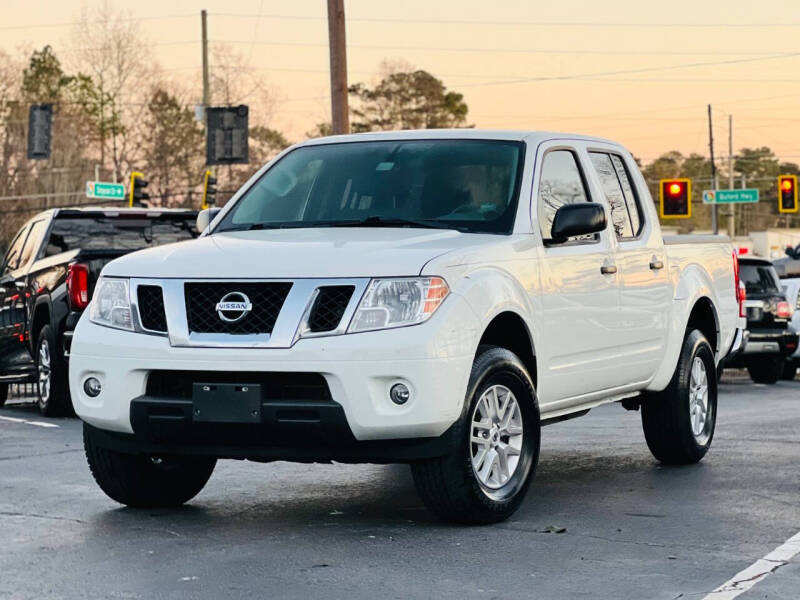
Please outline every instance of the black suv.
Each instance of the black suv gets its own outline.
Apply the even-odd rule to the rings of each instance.
[[[778,276],[771,262],[767,260],[755,258],[739,258],[740,280],[745,284],[746,292],[747,327],[749,332],[749,338],[742,352],[726,361],[725,367],[746,367],[754,382],[771,384],[777,382],[782,375],[786,358],[793,354],[798,345],[798,334],[790,326],[793,308],[784,295]]]
[[[144,248],[197,237],[196,211],[180,210],[94,208],[90,209],[54,209],[39,214],[24,225],[13,239],[0,266],[0,407],[5,403],[10,383],[37,382],[39,408],[44,415],[58,415],[71,413],[66,364],[72,332],[90,299],[99,273],[106,263],[124,254]]]

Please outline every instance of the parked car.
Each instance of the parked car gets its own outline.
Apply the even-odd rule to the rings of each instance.
[[[76,329],[70,361],[70,384],[77,413],[83,419],[87,460],[98,485],[114,500],[132,506],[173,506],[188,501],[204,487],[219,457],[272,461],[409,462],[422,499],[440,518],[465,523],[491,523],[507,518],[520,505],[538,460],[541,425],[579,416],[602,404],[623,400],[625,408],[641,410],[645,439],[655,458],[666,463],[696,463],[708,452],[714,433],[717,403],[716,363],[740,344],[744,322],[736,272],[737,257],[726,239],[715,236],[662,236],[654,203],[633,157],[621,145],[600,139],[547,133],[489,132],[462,129],[353,135],[312,140],[290,148],[254,176],[210,224],[211,212],[198,216],[199,240],[130,254],[105,265],[88,313]]]
[[[793,305],[788,302],[781,288],[781,283],[771,262],[765,259],[741,257],[739,261],[741,281],[745,283],[748,338],[742,351],[724,362],[726,367],[746,368],[755,383],[775,384],[782,376],[786,359],[797,351],[798,345],[798,333],[789,325],[793,315]]]
[[[29,220],[14,237],[0,267],[0,406],[5,403],[10,383],[37,382],[38,407],[44,415],[62,415],[71,412],[66,365],[73,329],[91,299],[99,273],[110,260],[139,249],[196,237],[196,211],[180,210],[80,208],[47,210]]]
[[[800,332],[800,278],[781,279],[782,289],[787,300],[794,308],[790,326],[795,332]],[[785,361],[782,375],[782,379],[789,380],[795,379],[798,366],[800,366],[800,346]]]

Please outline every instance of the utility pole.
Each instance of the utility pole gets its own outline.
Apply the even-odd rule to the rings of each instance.
[[[344,0],[327,0],[328,16],[330,64],[332,131],[333,134],[344,134],[349,133],[349,120],[346,49]]]
[[[733,146],[732,115],[729,114],[728,143],[728,163],[729,189],[734,189],[733,153]],[[736,205],[731,203],[728,218],[728,235],[732,240],[735,235],[735,225]]]
[[[711,166],[712,188],[715,192],[717,189],[717,176],[714,155],[713,133],[712,114],[712,108],[710,103],[708,109],[709,139],[710,160]],[[712,230],[713,234],[718,234],[718,207],[716,203],[712,205]]]
[[[202,44],[202,65],[203,87],[203,95],[202,99],[204,119],[205,122],[205,112],[210,103],[209,75],[208,52],[207,19],[207,12],[204,8],[201,12]]]

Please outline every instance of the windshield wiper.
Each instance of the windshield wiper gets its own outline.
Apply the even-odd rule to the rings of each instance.
[[[311,223],[310,226],[339,227],[410,227],[434,229],[455,229],[455,227],[449,226],[442,222],[434,220],[418,220],[390,217],[375,216],[366,217],[365,219],[341,220],[336,220]]]
[[[215,230],[215,233],[269,229],[312,228],[323,227],[409,227],[433,229],[454,229],[467,232],[467,228],[455,226],[441,221],[433,220],[417,220],[401,218],[373,216],[362,219],[352,219],[309,221],[300,221],[283,223],[271,222],[259,222],[238,226],[229,227]]]

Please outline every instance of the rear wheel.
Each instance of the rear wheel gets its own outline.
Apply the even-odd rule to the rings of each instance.
[[[490,346],[480,347],[472,369],[467,395],[461,417],[454,427],[453,444],[446,456],[412,464],[412,472],[418,492],[429,509],[443,520],[467,524],[487,524],[501,521],[509,517],[519,506],[533,477],[539,454],[540,432],[540,418],[534,387],[524,366],[518,357],[506,349]]]
[[[65,361],[63,355],[57,348],[54,330],[49,325],[45,325],[40,331],[36,344],[37,394],[37,402],[40,412],[46,416],[63,416],[72,412],[72,408],[67,381],[67,373]]]
[[[769,384],[774,384],[779,380],[783,372],[783,362],[778,359],[766,359],[754,362],[747,366],[748,371],[752,380],[756,383]]]
[[[797,365],[793,362],[788,361],[784,363],[781,379],[786,380],[794,380],[796,375],[797,369]]]
[[[642,404],[642,424],[648,447],[655,458],[664,463],[675,464],[697,463],[704,457],[710,447],[714,435],[717,407],[717,382],[713,351],[704,335],[699,330],[690,330],[686,334],[676,370],[667,388],[661,392],[649,395]]]
[[[102,447],[96,443],[92,428],[84,423],[84,445],[87,460],[94,479],[105,494],[119,503],[140,508],[173,507],[179,506],[190,500],[201,491],[211,476],[217,459],[201,457],[167,456],[161,457],[121,453]]]

